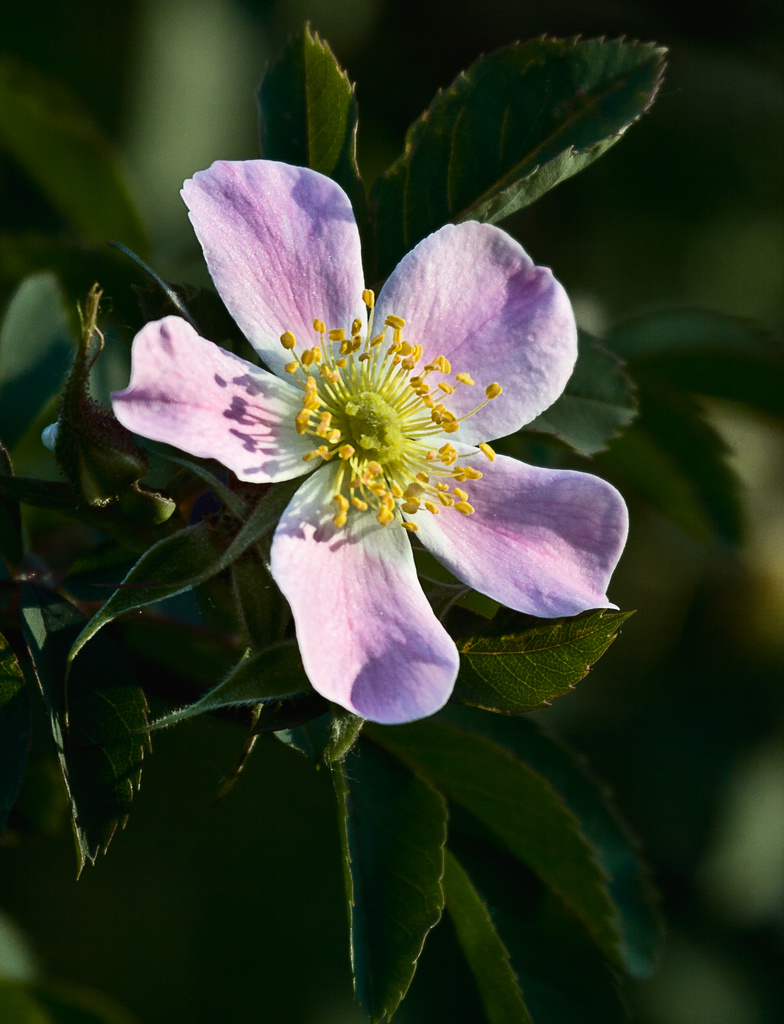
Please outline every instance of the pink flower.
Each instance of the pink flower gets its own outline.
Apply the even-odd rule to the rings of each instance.
[[[362,717],[389,724],[425,717],[442,707],[452,691],[460,660],[454,643],[432,611],[417,580],[410,533],[464,583],[514,609],[551,618],[609,605],[605,590],[625,541],[628,513],[616,489],[589,474],[536,468],[493,453],[486,441],[513,433],[548,407],[562,393],[576,359],[576,329],[568,297],[547,269],[536,267],[518,243],[495,226],[471,222],[445,226],[418,244],[399,264],[375,300],[363,282],[359,236],[349,200],[336,183],[312,170],[262,160],[216,163],[186,182],[182,192],[215,285],[233,317],[269,370],[258,368],[200,337],[185,320],[172,316],[146,325],[134,340],[131,384],[112,398],[119,422],[141,435],[220,461],[244,481],[275,482],[304,477],[275,532],[271,550],[272,575],[291,606],[304,667],[316,691]]]

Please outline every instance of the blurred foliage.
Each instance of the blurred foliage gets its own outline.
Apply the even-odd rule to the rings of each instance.
[[[611,154],[505,221],[539,263],[550,264],[573,297],[582,329],[599,339],[606,367],[621,356],[638,388],[639,420],[596,459],[596,468],[619,486],[631,503],[632,538],[612,591],[620,606],[639,608],[620,641],[576,692],[533,717],[585,753],[643,844],[672,929],[660,976],[626,990],[640,1024],[775,1024],[784,1012],[780,991],[784,905],[781,774],[784,565],[784,475],[781,468],[784,90],[778,67],[783,11],[773,0],[759,0],[738,10],[659,0],[623,5],[565,0],[410,5],[358,0],[339,5],[301,0],[136,0],[122,5],[36,0],[14,8],[4,22],[0,133],[0,301],[29,340],[26,378],[0,340],[0,419],[19,479],[0,493],[1,555],[15,569],[21,558],[16,500],[27,478],[54,473],[36,433],[51,420],[75,331],[67,313],[101,280],[113,345],[121,351],[144,320],[130,289],[144,278],[134,263],[102,245],[110,233],[139,250],[167,280],[206,282],[177,189],[184,178],[213,159],[258,155],[255,92],[265,62],[308,17],[359,87],[358,169],[369,183],[397,157],[409,124],[478,54],[540,35],[655,39],[671,48],[670,73],[657,105]],[[220,713],[158,735],[132,828],[75,890],[59,780],[51,764],[35,756],[3,838],[0,902],[26,927],[55,977],[110,992],[147,1023],[245,1018],[264,1008],[280,1024],[362,1020],[352,1004],[333,803],[327,775],[263,734],[236,790],[210,814],[207,806],[236,761],[250,717],[222,699],[259,685],[234,640],[242,624],[225,619],[225,557],[218,533],[205,548],[206,584],[194,600],[172,579],[169,600],[145,616],[106,625],[166,707],[195,703],[214,679],[224,677]],[[488,997],[463,968],[468,926],[496,929],[517,965],[528,1010],[573,1019],[588,989],[598,1024],[624,1018],[612,978],[571,910],[547,894],[538,875],[487,841],[474,808],[454,810],[446,919],[428,940],[410,991],[395,1019],[407,1024],[443,1019],[481,1022]],[[23,505],[29,571],[79,569],[68,581],[83,612],[91,614],[130,565],[112,548],[99,566],[92,552],[107,523],[86,515],[72,522]],[[633,402],[621,376],[607,373],[607,393],[590,394],[607,412],[607,434],[578,443],[563,434],[555,405],[541,430],[508,441],[510,452],[546,464],[592,466],[563,446],[597,452],[632,418]],[[587,810],[574,777],[552,752],[535,764],[611,864],[629,863],[629,847],[601,809]],[[186,523],[208,468],[154,461],[151,480],[178,500],[178,524]],[[1,735],[42,739],[42,711],[14,683],[2,689]],[[342,781],[360,794],[366,773],[392,780],[384,754],[363,735]],[[13,131],[13,103],[26,105],[60,156]],[[7,988],[2,995],[49,1011],[77,996]],[[62,199],[58,161],[85,185],[78,206]],[[297,731],[296,708],[265,708],[276,728]],[[137,752],[131,751],[110,800],[125,799]],[[12,599],[0,571],[0,629],[13,620]],[[110,226],[99,211],[115,189],[124,217]],[[253,556],[265,517],[261,510],[240,545]],[[26,389],[25,431],[4,389]],[[143,587],[119,591],[124,611],[145,604]],[[5,680],[29,669],[5,658]],[[160,635],[175,638],[159,658]],[[334,151],[350,170],[352,153]]]

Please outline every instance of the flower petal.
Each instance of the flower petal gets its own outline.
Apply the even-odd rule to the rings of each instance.
[[[280,346],[280,335],[287,330],[294,333],[302,347],[309,347],[318,341],[313,330],[313,318],[322,318],[328,328],[341,327],[349,331],[354,317],[365,323],[365,308],[362,302],[363,278],[359,236],[350,201],[341,188],[327,177],[311,170],[272,161],[257,160],[236,162],[220,161],[186,181],[181,191],[215,286],[239,327],[272,371],[282,377],[284,364],[292,357]]]
[[[497,456],[493,463],[478,458],[460,459],[483,471],[483,479],[463,484],[475,513],[468,515],[444,508],[439,516],[417,513],[418,538],[458,579],[507,606],[542,618],[572,615],[591,608],[613,607],[604,592],[625,544],[628,521],[624,498],[608,483],[587,473],[534,468],[509,457]]]
[[[499,381],[504,393],[460,425],[459,438],[469,444],[510,434],[539,415],[561,394],[572,372],[577,354],[577,334],[572,308],[564,290],[548,269],[535,266],[518,242],[493,225],[467,222],[444,227],[427,237],[403,258],[382,290],[377,303],[376,325],[392,312],[406,320],[405,340],[423,345],[423,366],[442,353],[451,362],[453,374],[464,372],[472,376],[477,387],[461,386],[444,403],[457,417],[467,414],[484,400],[484,387]]]
[[[216,459],[242,479],[257,482],[283,481],[307,473],[310,467],[302,461],[303,453],[313,447],[313,439],[296,433],[295,416],[301,408],[301,393],[297,388],[200,337],[185,320],[171,315],[160,321],[149,323],[135,337],[132,349],[132,371],[128,388],[112,395],[115,415],[125,427],[145,437],[173,445],[196,456]]]
[[[315,689],[329,699],[363,717],[382,723],[408,722],[431,714],[443,706],[452,691],[459,660],[455,645],[433,613],[419,585],[407,533],[397,524],[381,527],[370,513],[351,512],[346,526],[339,529],[332,524],[335,466],[325,466],[303,483],[281,519],[271,549],[271,573],[292,607],[303,665]]]

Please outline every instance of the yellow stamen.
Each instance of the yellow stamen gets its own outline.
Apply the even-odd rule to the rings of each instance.
[[[459,382],[466,385],[473,385],[474,383],[471,377],[468,373],[458,373],[455,379]]]
[[[407,522],[402,522],[401,524],[403,528],[411,532],[417,532],[419,528],[415,523]]]
[[[326,326],[323,320],[316,318],[313,322],[313,329],[318,333],[323,335],[326,331]]]
[[[464,501],[460,501],[454,505],[455,510],[465,515],[469,515],[473,514],[475,510],[468,502]]]
[[[495,452],[490,445],[484,442],[480,442],[477,446],[488,459],[491,463],[494,461],[496,456]]]
[[[355,450],[353,446],[346,444],[341,447],[338,451],[339,458],[343,460],[348,460],[355,454]]]
[[[389,314],[384,321],[386,325],[396,330],[401,330],[407,322],[402,318],[393,314]]]
[[[282,346],[286,349],[290,350],[295,348],[296,344],[296,339],[293,333],[289,331],[283,333],[280,339]]]
[[[497,397],[501,394],[503,389],[499,383],[495,382],[487,387],[485,390],[485,393],[488,399],[493,399]]]
[[[369,289],[365,289],[362,293],[362,300],[364,304],[368,307],[372,309],[374,307],[375,297],[373,290]]]

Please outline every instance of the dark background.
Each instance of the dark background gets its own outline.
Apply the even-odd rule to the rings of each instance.
[[[31,0],[4,15],[0,48],[66,85],[116,145],[151,236],[151,264],[171,280],[206,280],[178,192],[182,180],[215,159],[258,156],[254,91],[266,62],[306,18],[326,38],[356,84],[360,111],[360,163],[369,182],[399,153],[405,129],[435,94],[482,52],[541,34],[626,36],[669,46],[671,67],[654,110],[605,157],[506,223],[539,263],[550,265],[570,292],[582,325],[601,335],[623,318],[655,309],[695,306],[749,318],[762,327],[781,331],[784,270],[782,214],[784,98],[780,63],[782,6],[775,0],[708,8],[698,0],[466,2],[166,0],[130,2]],[[780,425],[723,402],[704,406],[730,448],[730,461],[742,479],[747,521],[745,544],[735,550],[710,537],[692,539],[631,494],[632,538],[610,593],[621,607],[639,609],[612,650],[575,692],[536,716],[544,726],[569,739],[611,788],[650,863],[668,922],[667,947],[658,977],[630,988],[629,999],[641,1024],[774,1024],[784,1013],[780,982],[784,928],[784,476]],[[23,930],[46,975],[110,992],[145,1024],[254,1020],[288,1024],[345,1024],[362,1019],[353,1007],[333,800],[326,774],[273,740],[260,745],[233,793],[214,809],[213,798],[242,746],[243,730],[229,722],[208,719],[158,735],[128,829],[77,884],[68,825],[55,815],[0,847],[0,906]],[[447,926],[430,939],[411,993],[399,1015],[400,1024],[470,1019]],[[63,233],[58,217],[14,162],[0,154],[0,232]],[[16,282],[7,259],[0,275],[4,301]],[[38,763],[37,785],[47,786],[47,764]]]

